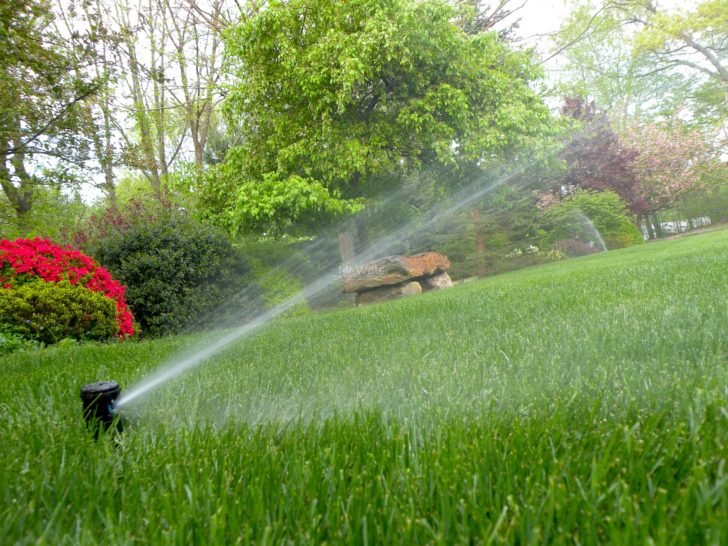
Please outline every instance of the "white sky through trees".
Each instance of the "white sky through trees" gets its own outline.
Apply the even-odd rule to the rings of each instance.
[[[497,26],[506,27],[519,19],[519,26],[515,33],[518,38],[517,46],[526,48],[533,47],[546,58],[550,57],[553,52],[554,44],[550,37],[554,33],[558,31],[564,20],[573,8],[576,0],[510,0],[507,8],[516,10],[513,14]],[[691,10],[698,4],[700,0],[654,0],[659,8],[666,9],[680,8],[686,10]],[[545,63],[547,81],[553,82],[554,77],[558,70],[560,60],[559,55]],[[102,197],[102,193],[89,185],[84,185],[82,192],[84,200],[89,201]],[[142,58],[146,58],[146,53],[143,43],[139,43],[139,54]],[[113,6],[117,0],[101,0]],[[495,0],[484,0],[484,2],[493,5]],[[601,4],[603,0],[594,0],[595,5]],[[66,0],[57,0],[63,5]]]
[[[535,46],[541,51],[549,46],[547,38],[543,35],[552,33],[558,30],[563,20],[573,8],[575,2],[571,0],[527,0],[522,8],[516,11],[512,17],[520,19],[518,34],[528,45]],[[656,0],[656,4],[660,8],[671,10],[677,8],[689,11],[699,5],[699,0]],[[524,1],[512,0],[514,8]],[[594,4],[600,4],[596,0]]]

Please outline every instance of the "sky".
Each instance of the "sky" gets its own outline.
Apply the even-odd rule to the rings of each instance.
[[[515,16],[521,18],[518,34],[524,37],[529,41],[538,40],[542,35],[554,32],[558,30],[563,20],[568,15],[567,2],[564,0],[528,0],[522,9],[517,11]],[[518,5],[518,0],[512,1],[513,5]]]
[[[541,35],[557,31],[569,11],[569,7],[574,2],[567,0],[525,0],[525,5],[515,13],[513,17],[520,17],[520,28],[518,34],[523,37],[525,45],[536,45],[539,50],[543,51],[549,47],[548,39]],[[670,9],[681,8],[689,10],[699,4],[699,0],[656,0],[657,7]],[[511,4],[515,7],[524,2],[524,0],[511,0]]]

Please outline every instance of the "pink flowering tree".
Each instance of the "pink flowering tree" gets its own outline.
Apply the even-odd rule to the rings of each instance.
[[[698,131],[684,129],[679,123],[666,127],[648,123],[640,125],[634,124],[626,127],[622,136],[623,144],[639,152],[632,161],[632,167],[635,177],[633,192],[636,201],[642,204],[638,213],[639,220],[646,219],[651,238],[659,235],[659,221],[653,216],[659,211],[673,207],[679,199],[702,186],[704,175],[713,163],[713,157],[709,147]],[[657,227],[658,233],[653,233],[651,223]]]

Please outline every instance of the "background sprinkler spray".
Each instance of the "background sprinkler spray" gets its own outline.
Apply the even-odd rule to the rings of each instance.
[[[93,431],[94,437],[96,440],[100,433],[106,431],[114,425],[116,433],[120,433],[124,430],[121,419],[115,416],[114,403],[121,393],[120,385],[114,381],[101,381],[95,383],[87,384],[81,387],[80,394],[82,402],[84,419],[86,420],[89,429]]]

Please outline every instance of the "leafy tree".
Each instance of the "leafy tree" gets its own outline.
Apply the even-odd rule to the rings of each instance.
[[[676,122],[671,126],[664,127],[653,124],[631,125],[626,128],[624,139],[630,147],[639,151],[634,160],[634,170],[636,177],[635,195],[643,205],[642,215],[652,214],[672,207],[678,200],[702,185],[704,175],[714,168],[716,161],[710,148],[697,130],[688,130]],[[657,231],[656,235],[660,235],[660,222],[656,219],[653,223]],[[648,221],[648,229],[652,227]]]
[[[606,113],[596,111],[595,105],[581,98],[568,99],[561,112],[578,120],[582,125],[560,155],[567,165],[567,173],[556,181],[556,190],[567,194],[578,188],[601,191],[612,190],[624,201],[635,216],[638,226],[645,220],[651,237],[659,236],[660,221],[649,216],[672,207],[676,201],[700,186],[704,174],[715,167],[715,156],[699,131],[686,128],[676,121],[671,125],[630,122],[619,133],[614,129]],[[657,232],[652,231],[654,225]]]
[[[84,37],[77,32],[78,28],[91,28],[94,39],[87,45],[93,48],[88,62],[74,67],[74,72],[79,79],[86,77],[93,79],[98,87],[97,91],[80,104],[80,130],[89,143],[91,162],[84,165],[86,173],[91,174],[86,181],[103,192],[112,208],[116,208],[116,179],[114,169],[120,164],[119,137],[116,127],[119,122],[117,117],[121,112],[116,103],[116,87],[119,77],[119,71],[115,61],[119,51],[119,36],[107,25],[106,16],[108,6],[104,6],[101,0],[84,0],[79,2],[55,3],[55,10],[64,34],[74,47],[85,48]]]
[[[716,166],[705,174],[697,190],[686,195],[675,206],[682,215],[681,218],[687,218],[689,228],[694,226],[693,219],[707,218],[712,223],[728,221],[728,175],[726,171],[728,167],[724,164],[716,164]],[[698,219],[698,225],[703,223]]]
[[[284,3],[276,3],[229,29],[226,36],[232,82],[225,107],[232,124],[242,124],[246,140],[229,152],[226,160],[205,183],[203,205],[233,231],[282,231],[315,219],[358,209],[359,202],[378,189],[372,182],[388,174],[390,181],[429,164],[486,164],[496,158],[533,154],[539,140],[550,131],[550,114],[527,83],[538,75],[527,52],[514,52],[494,32],[467,33],[452,22],[457,12],[443,1],[389,0],[385,2],[367,1],[294,0]]]
[[[501,187],[476,203],[472,209],[457,214],[441,228],[425,235],[434,241],[430,246],[448,256],[453,264],[449,272],[453,278],[481,277],[500,273],[549,261],[555,257],[542,254],[535,245],[541,245],[540,216],[535,192],[525,191],[522,183]],[[514,248],[533,248],[537,251],[517,256],[508,256]]]
[[[722,132],[722,143],[727,142],[728,99],[728,4],[723,0],[704,0],[697,3],[692,10],[680,9],[670,12],[658,9],[652,2],[643,2],[634,18],[641,24],[641,30],[634,42],[638,52],[649,54],[655,65],[655,70],[687,71],[694,82],[694,91],[689,98],[693,110],[696,114],[695,123],[708,129],[709,133],[718,126]]]
[[[641,50],[650,52],[658,62],[667,67],[685,67],[723,84],[728,91],[728,44],[725,39],[728,34],[728,4],[723,0],[704,0],[698,3],[692,11],[681,9],[669,13],[658,9],[654,3],[632,0],[631,16],[642,25],[642,29],[636,40],[636,44]]]
[[[180,160],[193,162],[197,171],[202,169],[215,109],[220,100],[219,87],[223,51],[221,34],[230,2],[226,0],[153,0],[142,2],[91,0],[71,0],[54,4],[64,34],[76,48],[80,42],[77,28],[90,28],[95,38],[89,46],[93,53],[93,60],[76,71],[87,74],[98,82],[100,90],[84,103],[82,124],[95,163],[84,165],[98,172],[91,182],[105,193],[110,207],[116,207],[116,183],[115,168],[123,166],[143,175],[155,199],[164,200],[165,179]]]
[[[567,172],[555,182],[555,192],[569,193],[575,189],[584,189],[600,191],[609,190],[613,191],[625,201],[632,212],[639,217],[647,213],[649,208],[637,191],[637,181],[633,163],[639,152],[635,148],[627,146],[622,142],[606,114],[602,112],[597,112],[595,104],[580,97],[566,99],[561,113],[578,121],[581,126],[566,145],[561,155],[567,166]]]
[[[506,37],[510,36],[514,29],[518,27],[518,19],[514,19],[514,14],[524,7],[525,3],[514,0],[500,0],[485,3],[480,0],[452,0],[459,9],[459,16],[456,21],[466,32],[475,34],[498,27],[503,27],[503,23],[509,19],[514,21],[500,31],[501,36]]]
[[[633,41],[638,29],[624,21],[624,15],[621,11],[609,8],[609,3],[599,5],[592,0],[576,2],[571,12],[553,39],[561,54],[562,65],[559,70],[560,78],[559,89],[563,95],[589,97],[613,115],[624,119],[631,115],[656,117],[670,115],[683,103],[692,89],[691,79],[676,71],[655,70],[654,60],[646,51],[635,51]]]
[[[694,3],[691,8],[680,6],[668,10],[651,0],[574,0],[572,14],[561,29],[556,41],[566,60],[566,79],[562,91],[592,97],[615,114],[620,111],[622,116],[650,114],[663,120],[671,118],[674,113],[687,110],[693,114],[681,117],[701,128],[706,136],[713,138],[717,129],[725,135],[728,112],[728,44],[725,39],[728,34],[728,8],[725,0],[704,0]]]
[[[20,237],[42,236],[58,240],[63,238],[69,230],[75,229],[83,220],[87,214],[88,208],[81,198],[78,188],[74,188],[70,191],[59,184],[45,184],[33,187],[33,205],[31,210],[23,216],[23,222],[19,223],[11,204],[4,195],[0,193],[0,239],[14,239]]]
[[[64,38],[53,25],[54,17],[50,3],[44,0],[20,0],[0,4],[0,186],[19,223],[24,225],[35,202],[36,190],[46,181],[33,164],[43,160],[82,161],[86,147],[78,138],[83,100],[92,95],[98,88],[96,81],[78,76],[76,68],[93,57],[93,48],[89,46],[94,34],[79,36],[73,41]]]

